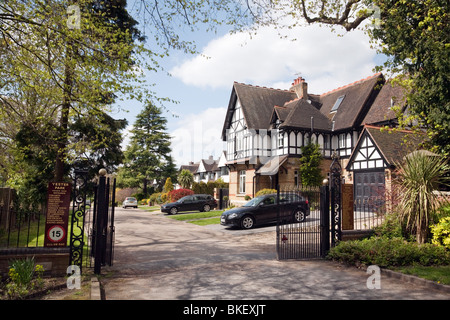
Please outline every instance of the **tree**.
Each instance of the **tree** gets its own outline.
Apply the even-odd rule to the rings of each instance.
[[[185,169],[182,169],[178,175],[178,181],[182,187],[182,188],[187,189],[191,188],[191,186],[194,181],[193,175],[189,170]]]
[[[304,186],[321,186],[323,179],[320,166],[322,158],[322,155],[319,149],[319,145],[317,144],[310,143],[301,148],[302,154],[300,161],[300,166],[299,170],[300,172],[301,184]]]
[[[171,161],[173,167],[173,162],[170,156],[170,137],[166,130],[167,119],[162,116],[162,110],[149,102],[138,115],[131,131],[130,145],[128,145],[125,151],[124,165],[121,169],[120,177],[125,186],[130,187],[136,187],[141,186],[144,194],[147,194],[148,183],[154,179],[161,180],[164,171],[170,166]]]
[[[144,40],[136,26],[137,22],[126,12],[126,0],[104,1],[91,0],[69,1],[11,0],[0,4],[0,100],[2,112],[0,114],[0,126],[10,123],[16,133],[24,127],[33,129],[51,149],[57,152],[53,154],[52,163],[44,165],[53,167],[55,180],[62,180],[74,160],[69,149],[80,149],[80,141],[71,138],[70,131],[71,120],[76,117],[95,116],[101,117],[116,97],[116,93],[129,94],[134,97],[142,96],[142,90],[135,84],[139,74],[135,72],[140,57],[151,53],[134,42]],[[10,157],[21,157],[14,146],[14,136],[8,136],[4,146],[8,146]],[[78,26],[68,23],[72,15],[67,9],[74,3],[79,10]],[[39,131],[39,129],[52,127],[52,130]]]
[[[399,193],[401,195],[397,208],[408,232],[416,235],[416,241],[419,243],[425,243],[428,238],[430,224],[433,222],[433,213],[442,205],[442,199],[434,192],[442,184],[449,185],[450,179],[446,175],[450,170],[450,168],[445,158],[440,156],[429,156],[424,153],[418,152],[407,155],[403,164],[397,164],[397,178],[393,181],[400,188]]]
[[[373,2],[378,6],[381,13],[381,23],[379,28],[375,28],[369,31],[372,38],[376,41],[381,42],[380,52],[388,56],[385,67],[393,73],[408,75],[400,78],[398,82],[408,90],[407,102],[414,120],[427,129],[434,151],[449,155],[450,151],[450,52],[449,36],[450,32],[448,1],[431,0],[421,1],[382,1],[378,0]],[[407,124],[412,121],[408,119]]]
[[[173,185],[170,177],[169,176],[166,180],[166,181],[164,185],[163,192],[166,193],[167,193],[173,190],[174,188],[174,186]]]

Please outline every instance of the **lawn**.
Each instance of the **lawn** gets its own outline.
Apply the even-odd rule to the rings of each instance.
[[[214,218],[202,219],[198,220],[188,221],[190,223],[202,226],[206,225],[215,224],[219,224],[220,222],[220,217],[216,217]]]
[[[169,216],[169,218],[180,221],[194,220],[203,219],[214,217],[220,217],[220,216],[223,212],[223,210],[214,210],[216,211],[203,212],[189,213],[183,214],[183,213],[175,215]]]
[[[417,276],[421,278],[434,281],[441,284],[450,285],[450,266],[412,266],[397,268],[393,268],[394,271],[397,271],[405,274]]]
[[[46,220],[43,214],[39,219],[22,222],[20,229],[15,228],[11,231],[9,235],[5,232],[0,235],[0,246],[6,247],[8,243],[8,235],[9,237],[9,247],[44,247],[45,229]],[[68,220],[68,224],[67,245],[70,246],[70,237],[72,230],[72,226],[71,224],[72,214],[70,209]],[[77,226],[75,226],[78,235],[81,233],[81,229]],[[88,226],[85,226],[85,232],[87,231],[86,228]]]
[[[203,226],[206,225],[215,224],[219,224],[220,222],[220,217],[223,212],[223,210],[213,210],[215,211],[203,212],[197,212],[193,213],[179,214],[171,216],[169,216],[169,218],[180,221],[186,221],[186,222],[194,224]]]
[[[149,212],[159,211],[160,210],[160,206],[153,206],[143,205],[139,205],[138,208],[143,210]]]

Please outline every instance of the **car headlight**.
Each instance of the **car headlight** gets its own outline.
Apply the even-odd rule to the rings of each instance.
[[[229,219],[234,219],[238,217],[238,214],[237,213],[233,213],[229,215],[228,218]]]

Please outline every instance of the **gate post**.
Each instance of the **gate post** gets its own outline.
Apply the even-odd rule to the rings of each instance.
[[[101,274],[101,266],[103,258],[103,253],[104,251],[102,238],[104,233],[103,227],[104,223],[104,212],[107,207],[106,196],[106,176],[100,176],[98,185],[97,190],[97,206],[95,232],[95,248],[94,271],[95,274]]]
[[[321,237],[320,235],[321,242],[320,253],[322,258],[325,258],[330,249],[330,196],[328,184],[328,180],[324,180],[324,184],[320,189],[320,227]]]

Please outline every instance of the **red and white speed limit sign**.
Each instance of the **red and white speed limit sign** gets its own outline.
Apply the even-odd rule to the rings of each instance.
[[[65,236],[65,231],[63,227],[58,225],[55,225],[50,228],[49,229],[47,235],[48,239],[53,242],[58,242],[62,240]]]

